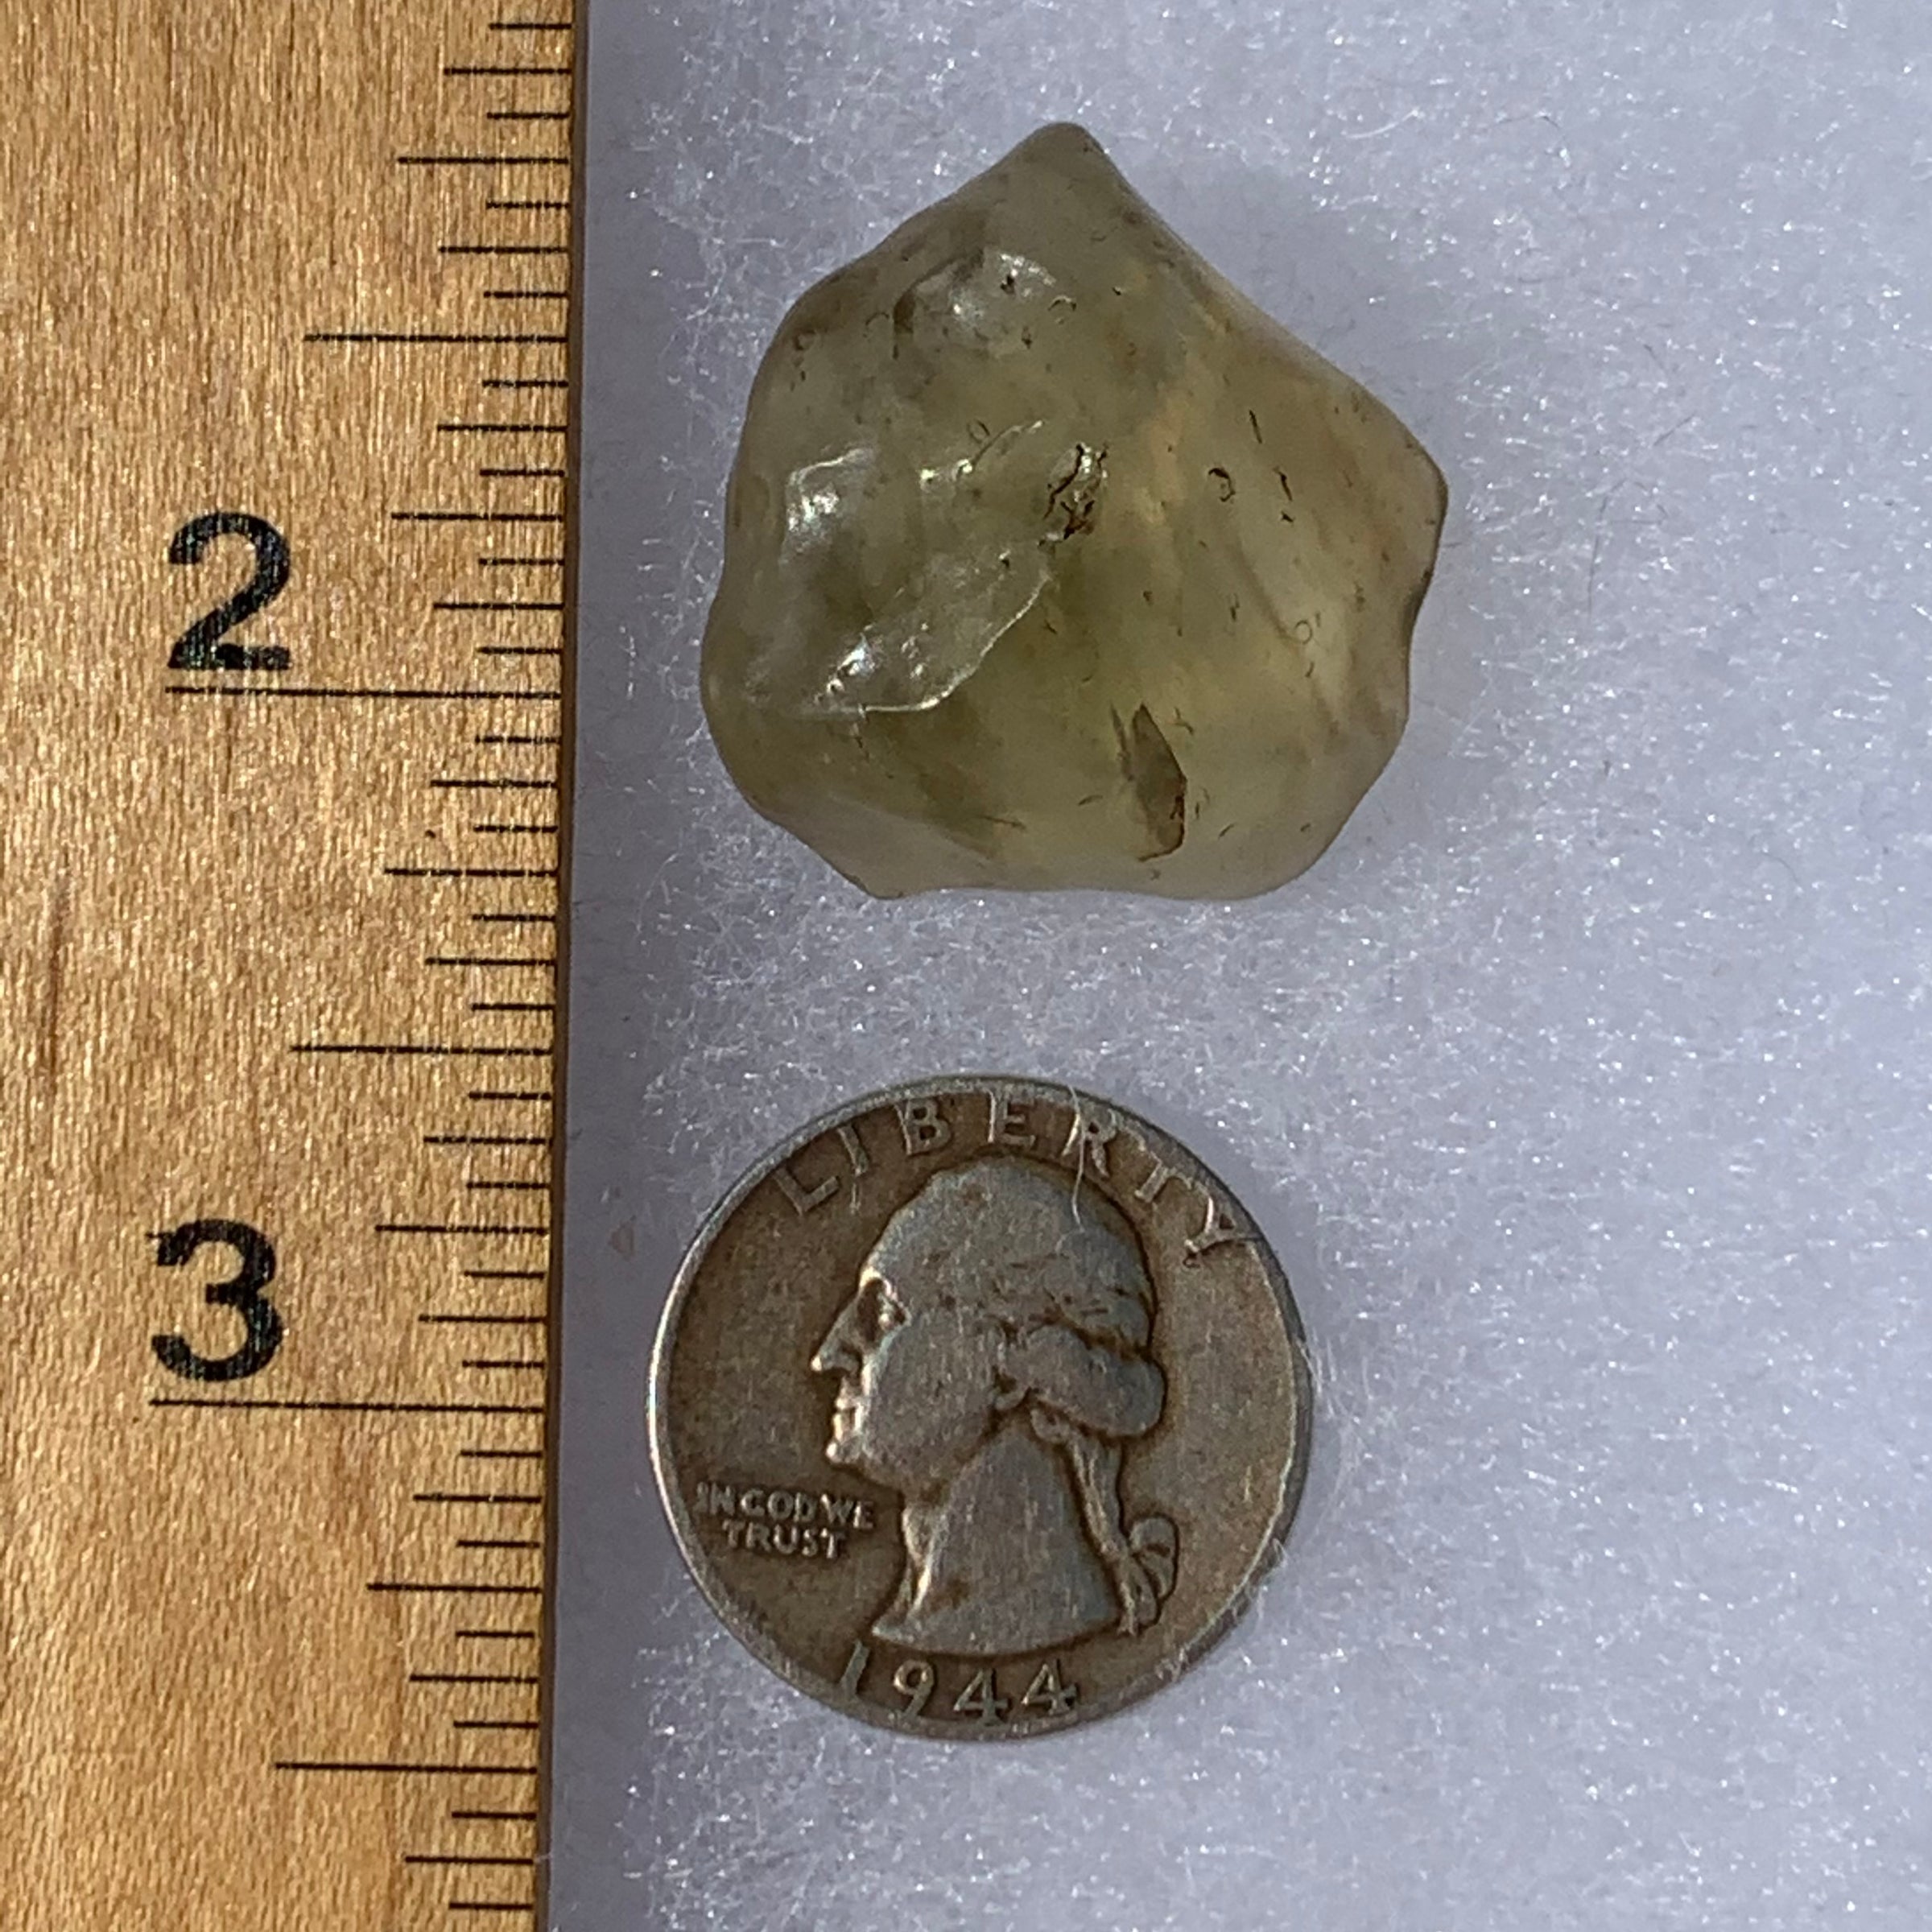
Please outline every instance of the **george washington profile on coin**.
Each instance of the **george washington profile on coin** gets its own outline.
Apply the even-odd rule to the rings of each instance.
[[[791,1682],[841,1710],[893,1728],[950,1737],[1024,1736],[1105,1713],[1168,1682],[1216,1639],[1251,1596],[1285,1538],[1305,1472],[1310,1393],[1298,1321],[1278,1264],[1230,1191],[1169,1135],[1128,1113],[1066,1088],[1001,1077],[927,1081],[867,1096],[811,1125],[751,1170],[713,1212],[687,1255],[664,1311],[653,1362],[648,1422],[660,1488],[682,1550],[712,1607],[752,1652]]]
[[[1061,1648],[1114,1625],[1129,1637],[1153,1623],[1175,1581],[1176,1533],[1171,1521],[1153,1513],[1125,1523],[1118,1485],[1124,1448],[1159,1422],[1166,1381],[1150,1350],[1156,1294],[1139,1239],[1124,1216],[1081,1177],[1014,1155],[992,1155],[932,1176],[892,1218],[861,1268],[856,1290],[816,1348],[811,1367],[837,1379],[826,1457],[899,1492],[906,1565],[893,1600],[871,1626],[876,1635],[914,1650],[985,1657]]]

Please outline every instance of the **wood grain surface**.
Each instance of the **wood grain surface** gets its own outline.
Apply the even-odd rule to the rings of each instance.
[[[10,105],[0,241],[0,548],[3,548],[5,1155],[0,1608],[5,1662],[0,1923],[30,1932],[155,1927],[328,1931],[539,1922],[549,1288],[565,764],[574,37],[566,8],[528,0],[122,0],[105,7],[59,0],[0,16]],[[212,536],[197,563],[169,561],[177,530],[221,511],[262,518],[287,540],[287,588],[222,642],[287,668],[170,666],[178,639],[249,578],[256,553],[242,535]],[[273,1249],[264,1308],[209,1304],[207,1293]]]

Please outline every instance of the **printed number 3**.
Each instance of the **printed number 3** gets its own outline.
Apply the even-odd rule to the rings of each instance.
[[[208,1286],[204,1293],[208,1304],[235,1308],[246,1323],[246,1337],[239,1348],[228,1356],[213,1358],[201,1357],[179,1333],[153,1336],[154,1352],[165,1368],[187,1380],[223,1382],[254,1375],[267,1365],[281,1344],[283,1327],[279,1313],[262,1293],[275,1276],[276,1262],[273,1245],[257,1229],[237,1221],[210,1219],[186,1223],[158,1236],[157,1261],[164,1267],[183,1266],[204,1244],[223,1244],[236,1250],[242,1266],[231,1280]]]

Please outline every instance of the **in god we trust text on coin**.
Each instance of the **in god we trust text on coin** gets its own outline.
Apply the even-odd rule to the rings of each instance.
[[[1131,1113],[1063,1087],[998,1076],[927,1081],[866,1097],[811,1125],[749,1173],[709,1218],[681,1269],[661,1323],[652,1375],[650,1433],[665,1503],[693,1575],[726,1624],[786,1679],[843,1711],[894,1728],[953,1737],[1022,1736],[1105,1713],[1171,1679],[1236,1616],[1287,1531],[1306,1466],[1310,1391],[1297,1319],[1279,1266],[1229,1191],[1172,1138]]]

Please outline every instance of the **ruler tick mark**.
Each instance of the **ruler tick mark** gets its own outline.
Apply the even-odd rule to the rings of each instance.
[[[383,869],[388,876],[413,878],[555,878],[557,868],[475,867],[414,867],[390,865]]]
[[[539,420],[522,421],[470,421],[456,419],[439,423],[436,427],[439,434],[539,434],[567,435],[568,424]]]
[[[546,155],[494,152],[481,154],[436,154],[399,155],[395,159],[398,166],[431,167],[568,167],[571,163],[568,155]]]
[[[541,689],[467,687],[430,688],[358,687],[345,687],[192,684],[175,683],[164,687],[170,695],[213,696],[239,699],[258,698],[342,700],[561,702],[562,691]]]
[[[537,1417],[544,1414],[543,1405],[340,1399],[196,1397],[150,1396],[149,1406],[159,1408],[388,1414],[497,1414]]]
[[[436,1866],[514,1868],[529,1868],[535,1866],[535,1858],[526,1856],[483,1856],[456,1854],[412,1854],[405,1856],[403,1861],[406,1864]]]
[[[545,1057],[551,1051],[548,1047],[516,1046],[451,1045],[405,1043],[299,1042],[291,1046],[293,1052],[324,1055],[356,1055],[395,1057],[444,1057],[462,1058]]]
[[[539,1768],[535,1765],[383,1761],[275,1760],[272,1768],[279,1771],[303,1773],[379,1774],[448,1776],[536,1777]],[[512,1816],[535,1818],[535,1814],[479,1814],[476,1816]]]
[[[409,1865],[430,1866],[530,1868],[535,1865],[535,1858],[527,1856],[493,1856],[456,1854],[409,1854],[404,1856],[403,1863]]]
[[[444,1505],[473,1505],[497,1506],[540,1506],[544,1500],[541,1495],[521,1493],[425,1492],[415,1493],[412,1500],[418,1503]]]
[[[526,1327],[540,1328],[545,1326],[547,1318],[543,1315],[438,1311],[419,1313],[417,1321],[424,1325],[457,1325],[470,1327]]]
[[[518,599],[497,600],[444,599],[436,601],[431,608],[438,611],[477,613],[482,612],[561,612],[566,607],[561,601],[522,600]]]
[[[429,781],[431,789],[497,791],[526,790],[554,791],[559,790],[559,781],[554,778],[505,778],[492,776],[452,776],[440,777]]]
[[[547,1225],[470,1223],[379,1223],[375,1224],[374,1231],[379,1235],[473,1236],[505,1237],[539,1237],[548,1235]]]
[[[539,1135],[428,1134],[423,1137],[423,1144],[428,1146],[510,1146],[543,1147],[549,1145],[549,1137]]]
[[[540,969],[554,972],[558,963],[551,956],[455,956],[434,955],[425,956],[424,965],[436,968]]]
[[[420,1684],[534,1686],[540,1686],[540,1677],[534,1674],[507,1673],[411,1672],[407,1681]]]
[[[461,332],[387,330],[319,330],[308,332],[303,339],[311,344],[360,345],[564,345],[568,343],[568,333],[547,332]],[[559,386],[568,387],[567,379]]]
[[[542,1587],[535,1584],[502,1584],[469,1582],[431,1582],[408,1579],[379,1579],[370,1582],[366,1587],[369,1592],[414,1595],[493,1596],[531,1596],[542,1595]]]
[[[391,520],[400,522],[506,524],[510,525],[560,524],[564,521],[562,513],[529,511],[506,512],[459,510],[404,510],[390,511]]]

